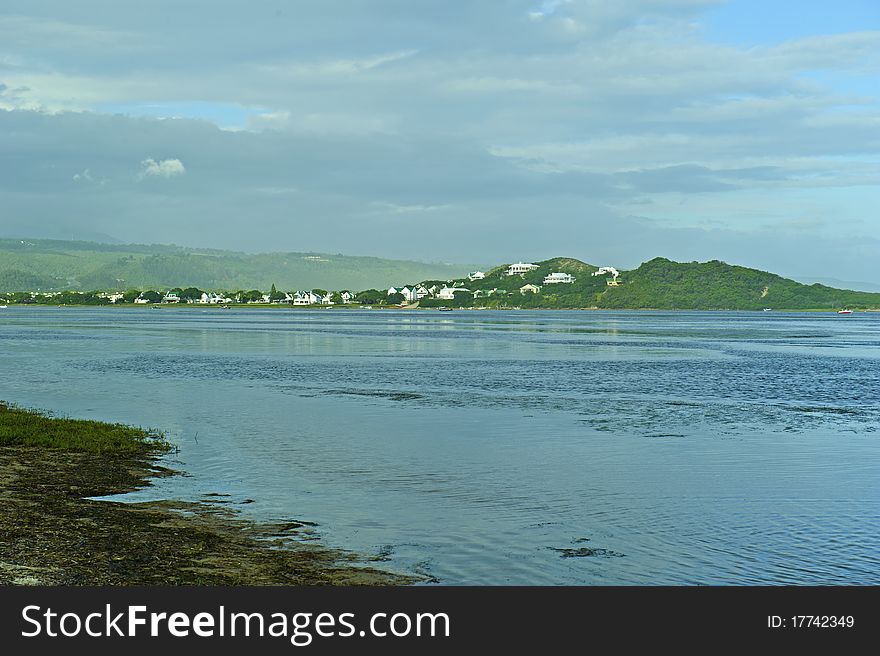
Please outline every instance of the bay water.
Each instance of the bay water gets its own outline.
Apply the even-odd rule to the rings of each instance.
[[[177,308],[55,308],[14,306],[0,310],[0,399],[65,415],[160,428],[181,449],[164,463],[187,474],[159,480],[126,499],[223,500],[249,518],[310,521],[323,543],[381,559],[378,565],[446,584],[879,584],[880,569],[880,314],[558,311],[430,311]]]

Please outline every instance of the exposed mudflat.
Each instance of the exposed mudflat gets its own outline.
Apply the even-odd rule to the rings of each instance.
[[[82,453],[28,446],[0,446],[0,584],[41,585],[303,585],[379,585],[412,583],[412,578],[376,570],[355,555],[304,542],[311,528],[295,520],[277,525],[259,524],[241,519],[233,512],[214,504],[172,502],[126,503],[92,500],[88,498],[123,493],[149,484],[150,477],[173,475],[171,471],[156,466],[153,456]]]

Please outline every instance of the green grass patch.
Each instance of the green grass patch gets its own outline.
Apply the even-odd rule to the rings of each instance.
[[[114,455],[150,455],[171,451],[173,447],[160,432],[131,426],[96,421],[54,417],[38,411],[19,408],[0,401],[0,446],[28,446],[87,453]]]

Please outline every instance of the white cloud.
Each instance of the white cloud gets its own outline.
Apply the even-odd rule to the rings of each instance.
[[[274,64],[264,67],[268,71],[281,73],[294,77],[307,77],[329,75],[352,75],[372,70],[393,62],[408,59],[419,52],[414,49],[401,51],[386,53],[355,59],[336,59],[313,62],[296,62],[280,65]]]
[[[176,158],[157,161],[151,158],[141,161],[142,169],[139,175],[139,179],[143,179],[147,177],[152,177],[169,178],[185,174],[186,170],[182,162]]]

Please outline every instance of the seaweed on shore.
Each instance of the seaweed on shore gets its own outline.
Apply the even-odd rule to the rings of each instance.
[[[354,554],[292,539],[305,523],[262,524],[245,520],[228,510],[209,503],[157,502],[128,504],[89,498],[124,493],[149,485],[152,477],[174,475],[172,471],[158,465],[158,456],[172,448],[158,433],[125,426],[58,418],[0,404],[0,584],[81,585],[310,585],[315,584],[378,585],[411,583],[415,579],[363,566],[364,560]]]

